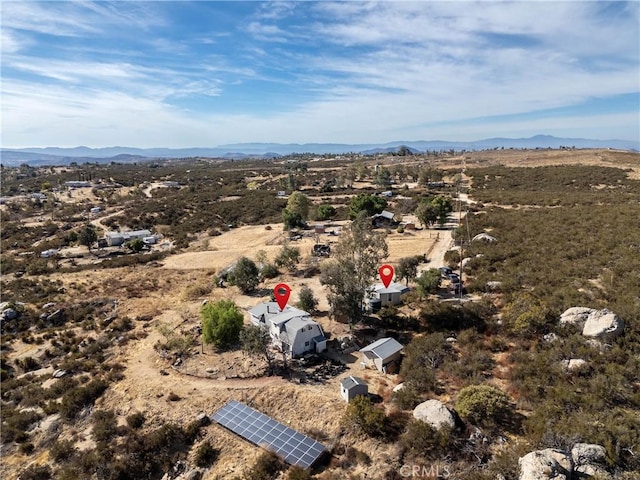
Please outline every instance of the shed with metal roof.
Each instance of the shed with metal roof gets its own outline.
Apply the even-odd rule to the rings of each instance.
[[[361,349],[360,351],[363,355],[362,359],[362,363],[363,368],[375,368],[384,373],[387,373],[388,367],[391,364],[400,360],[403,345],[391,337],[387,337],[380,339]]]

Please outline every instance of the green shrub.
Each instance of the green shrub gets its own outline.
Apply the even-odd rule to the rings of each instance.
[[[352,399],[349,403],[346,410],[344,419],[346,424],[350,426],[354,426],[369,436],[379,436],[383,434],[385,430],[385,415],[383,411],[372,404],[370,399],[365,396],[359,395]]]
[[[482,426],[493,427],[500,423],[508,423],[512,421],[515,413],[515,409],[511,400],[507,394],[495,386],[485,384],[483,385],[474,385],[463,388],[460,392],[456,401],[456,411],[464,418],[468,419],[471,423]]]
[[[96,399],[108,388],[108,384],[103,379],[94,379],[85,386],[77,387],[64,394],[60,407],[60,412],[64,418],[71,420],[85,407],[93,404]]]
[[[424,458],[436,460],[447,456],[452,445],[453,434],[453,430],[447,427],[443,427],[437,430],[421,420],[412,419],[409,423],[405,432],[400,439],[400,445],[409,457],[416,458]]]

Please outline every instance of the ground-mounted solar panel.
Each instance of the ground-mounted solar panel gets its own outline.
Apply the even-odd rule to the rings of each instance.
[[[212,420],[254,444],[273,452],[290,464],[304,468],[308,468],[322,456],[326,449],[322,444],[307,436],[302,434],[256,410],[235,400],[231,400],[211,416]]]

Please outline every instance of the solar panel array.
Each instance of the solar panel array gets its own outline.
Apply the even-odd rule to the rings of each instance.
[[[326,450],[322,444],[292,429],[248,406],[234,400],[231,400],[214,414],[211,419],[256,445],[260,446],[273,452],[290,464],[305,468],[309,468]]]

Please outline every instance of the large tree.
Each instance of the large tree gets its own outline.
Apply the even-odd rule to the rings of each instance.
[[[275,265],[278,267],[283,267],[290,271],[294,271],[301,259],[300,249],[296,247],[291,247],[285,244],[282,247],[280,251],[275,259]]]
[[[90,253],[92,246],[97,240],[97,234],[94,226],[90,224],[86,224],[81,230],[78,236],[79,243],[87,247]]]
[[[243,351],[251,355],[259,356],[263,356],[267,362],[268,366],[269,376],[272,372],[274,356],[271,348],[272,342],[268,329],[264,326],[249,325],[243,328],[240,333],[240,339]]]
[[[223,299],[213,303],[208,303],[202,306],[201,311],[203,343],[212,343],[217,347],[222,348],[227,347],[237,341],[243,325],[243,315],[232,300]]]
[[[413,256],[409,257],[404,257],[400,259],[398,265],[396,269],[396,275],[399,280],[405,279],[407,285],[410,280],[414,280],[417,276],[417,268],[421,261],[421,257],[417,256]]]
[[[229,282],[233,285],[238,286],[243,293],[248,293],[253,291],[259,283],[259,270],[256,264],[250,259],[246,257],[241,257],[237,262],[233,269],[229,272],[228,277]]]
[[[365,193],[363,193],[351,198],[349,208],[349,218],[353,220],[362,212],[365,212],[368,217],[381,212],[386,208],[387,204],[386,200],[384,198]]]
[[[421,201],[416,210],[415,214],[423,225],[423,226],[427,227],[432,224],[437,222],[441,225],[446,223],[449,213],[454,209],[450,198],[442,196],[436,196],[434,197],[426,198]]]
[[[329,288],[329,294],[328,299],[334,316],[346,317],[351,324],[362,319],[362,308],[365,295],[377,276],[377,272],[382,260],[388,256],[388,247],[383,233],[374,231],[366,214],[362,211],[359,216],[344,230],[337,245],[332,251],[333,259],[322,266],[321,283]]]
[[[300,192],[295,191],[289,196],[286,208],[283,210],[282,215],[285,229],[288,230],[292,228],[300,227],[304,226],[309,213],[309,209],[311,202],[307,196]]]

